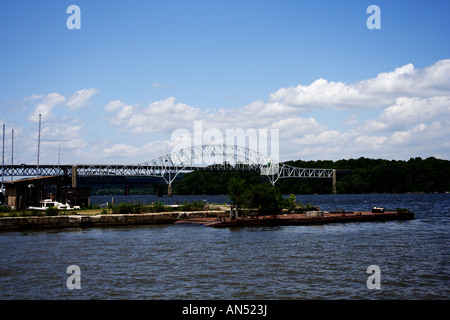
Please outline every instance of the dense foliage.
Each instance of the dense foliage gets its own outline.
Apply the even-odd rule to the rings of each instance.
[[[279,214],[285,205],[285,202],[281,193],[278,188],[268,183],[248,185],[244,179],[232,177],[228,183],[228,195],[232,203],[233,204],[239,207],[246,207],[256,209],[260,215],[273,214]],[[293,205],[295,208],[295,198],[293,203],[289,202],[289,206]]]
[[[174,182],[173,187],[174,194],[195,195],[201,195],[228,194],[228,184],[231,179],[239,177],[245,180],[247,184],[256,184],[264,181],[261,176],[254,172],[217,171],[196,171],[187,174],[181,179]]]
[[[432,157],[427,159],[413,158],[407,161],[363,158],[333,161],[304,161],[300,160],[287,162],[287,164],[298,167],[311,168],[332,168],[338,170],[337,193],[394,193],[417,192],[450,192],[450,161],[437,159]],[[228,194],[228,182],[234,177],[239,177],[245,180],[247,185],[258,184],[264,181],[264,177],[252,172],[210,171],[198,171],[187,174],[180,180],[175,182],[174,187],[175,194]],[[280,179],[276,184],[282,194],[332,193],[332,179],[322,179],[290,178],[288,179]]]

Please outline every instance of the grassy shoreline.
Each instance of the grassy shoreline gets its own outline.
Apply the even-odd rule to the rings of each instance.
[[[230,206],[221,204],[206,204],[201,201],[195,201],[191,202],[187,202],[177,205],[165,205],[160,202],[157,202],[150,205],[136,204],[130,204],[122,203],[115,206],[110,205],[107,208],[93,207],[75,210],[59,210],[55,208],[50,208],[50,210],[43,211],[33,210],[23,210],[19,211],[5,207],[0,211],[0,218],[5,217],[38,217],[53,216],[76,215],[96,215],[119,214],[137,214],[171,212],[209,211],[226,210]]]

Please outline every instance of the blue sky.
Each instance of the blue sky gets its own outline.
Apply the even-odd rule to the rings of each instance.
[[[139,163],[155,158],[171,151],[174,145],[170,135],[177,129],[193,130],[194,121],[203,121],[205,128],[277,129],[280,133],[280,160],[301,159],[339,159],[361,157],[401,159],[433,156],[450,160],[449,128],[450,120],[450,46],[449,1],[373,1],[354,0],[332,1],[217,0],[203,1],[3,1],[0,6],[0,121],[6,125],[8,151],[11,128],[15,130],[15,162],[35,163],[37,150],[37,114],[42,111],[41,163],[54,163],[61,147],[61,163]],[[81,8],[81,29],[68,30],[66,8],[74,4]],[[368,6],[375,4],[381,9],[381,29],[369,30],[366,25]]]

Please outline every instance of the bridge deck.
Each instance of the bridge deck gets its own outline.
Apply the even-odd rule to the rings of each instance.
[[[253,165],[243,165],[227,166],[221,165],[199,166],[179,166],[181,165],[167,166],[121,165],[82,165],[62,165],[58,166],[50,165],[40,165],[38,169],[35,165],[13,165],[5,166],[3,170],[0,167],[0,174],[4,176],[53,176],[62,175],[71,176],[75,167],[78,176],[160,176],[166,173],[186,172],[195,171],[261,171],[261,166]],[[300,168],[280,164],[278,170],[268,169],[267,175],[273,174],[277,175],[281,178],[290,177],[297,177],[332,178],[334,169]]]

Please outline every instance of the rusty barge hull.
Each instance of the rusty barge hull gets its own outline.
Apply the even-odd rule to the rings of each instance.
[[[174,223],[179,224],[184,224],[204,226],[218,228],[241,227],[274,226],[314,225],[319,225],[333,223],[364,222],[368,222],[402,220],[409,220],[414,219],[414,214],[410,212],[399,213],[395,212],[388,212],[378,213],[358,211],[359,212],[333,213],[325,213],[319,217],[308,217],[304,214],[291,214],[274,216],[243,218],[219,220],[216,218],[193,218],[180,220]]]

